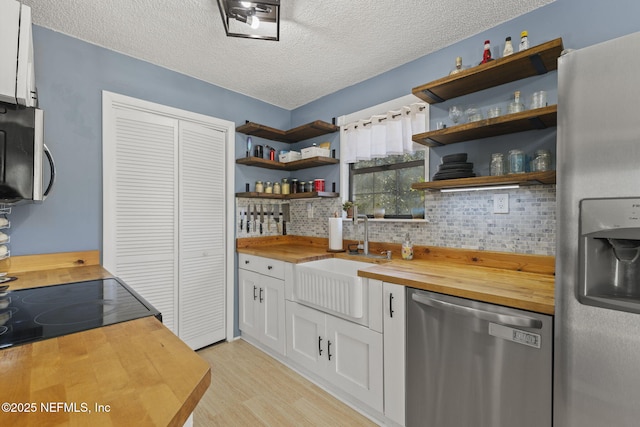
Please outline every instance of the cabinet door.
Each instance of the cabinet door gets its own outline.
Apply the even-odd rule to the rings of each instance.
[[[383,354],[382,335],[365,327],[331,316],[326,316],[328,373],[327,378],[334,384],[381,413],[383,409]]]
[[[384,349],[384,412],[386,416],[401,425],[405,425],[405,320],[406,287],[390,283],[383,283],[383,315]]]
[[[270,277],[262,276],[258,292],[259,312],[259,316],[261,323],[261,341],[266,345],[281,354],[285,354],[286,337],[285,332],[285,314],[284,281]]]
[[[0,5],[0,101],[15,104],[16,102],[16,75],[18,52],[19,22],[21,5],[16,1],[2,1]]]
[[[287,335],[286,345],[287,351],[287,356],[292,360],[315,373],[321,375],[324,373],[327,347],[325,336],[325,314],[291,301],[286,301],[286,309],[287,321],[286,325]]]
[[[253,337],[258,338],[259,332],[258,323],[258,295],[260,283],[260,275],[254,272],[241,269],[238,271],[239,289],[239,328],[243,333]]]

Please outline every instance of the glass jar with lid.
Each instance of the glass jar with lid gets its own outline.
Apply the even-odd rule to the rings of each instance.
[[[290,192],[293,193],[297,193],[298,191],[298,179],[292,177],[290,187]]]
[[[264,186],[262,182],[263,181],[256,181],[255,186],[255,192],[258,193],[263,193],[264,191]]]
[[[276,181],[276,182],[273,183],[273,194],[281,194],[281,187],[280,183]]]
[[[314,190],[314,182],[312,181],[308,181],[306,182],[305,183],[305,192],[313,192]]]
[[[491,158],[490,169],[490,176],[498,176],[505,175],[505,162],[503,153],[493,153]]]
[[[537,172],[550,170],[551,164],[551,154],[549,150],[539,149],[541,150],[536,150],[532,164],[532,169]]]
[[[281,189],[281,193],[285,195],[291,194],[290,193],[291,188],[287,178],[282,178]]]
[[[510,103],[509,103],[507,112],[510,114],[521,112],[526,110],[525,109],[524,105],[521,100],[521,95],[520,91],[515,91],[514,96],[514,101]]]
[[[526,173],[525,166],[525,155],[523,151],[519,149],[509,150],[509,173],[513,174],[516,173]]]
[[[264,192],[268,194],[274,193],[273,192],[273,186],[271,182],[269,181],[268,180],[265,184],[264,189],[265,190]]]

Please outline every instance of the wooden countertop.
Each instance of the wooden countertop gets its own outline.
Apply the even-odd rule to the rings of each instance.
[[[0,411],[0,426],[82,425],[101,426],[183,426],[210,384],[211,374],[209,365],[153,316],[144,318],[0,350],[0,393],[2,402],[21,404],[35,404],[35,412],[28,413],[24,410],[15,413]],[[100,266],[81,263],[79,267],[65,267],[26,272],[9,272],[20,279],[10,283],[12,290],[53,284],[69,281],[80,281],[112,276]],[[43,405],[51,409],[45,413]]]
[[[389,263],[375,266],[359,271],[358,276],[385,281],[420,289],[536,312],[554,315],[554,276],[532,273],[513,271],[496,268],[472,266],[426,260],[415,260],[409,261],[395,260]]]
[[[384,250],[391,250],[393,255],[392,261],[351,256],[345,253],[331,253],[327,251],[326,239],[295,236],[279,236],[275,238],[260,238],[238,239],[237,252],[297,263],[333,257],[345,258],[378,264],[358,272],[360,276],[407,286],[546,314],[554,315],[554,257],[445,248],[414,247],[415,259],[410,261],[400,260],[400,245],[376,243],[370,244],[372,254]]]

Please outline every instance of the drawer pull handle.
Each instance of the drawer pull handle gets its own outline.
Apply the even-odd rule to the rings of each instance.
[[[259,295],[259,302],[262,303],[264,299],[263,296],[263,288],[260,288]]]
[[[320,335],[318,338],[318,344],[319,356],[323,355],[322,354],[322,344],[321,346],[322,341],[322,337]]]
[[[245,265],[249,264],[251,262],[249,260],[245,260]]]
[[[331,342],[332,341],[328,340],[328,359],[330,362],[331,358],[331,351],[330,353]]]
[[[389,308],[390,318],[393,318],[393,313],[394,311],[392,307],[393,301],[393,295],[391,292],[389,295]]]
[[[270,265],[266,268],[268,268],[268,270],[272,270],[273,268],[274,267]]]
[[[257,297],[256,293],[257,287],[255,286],[253,286],[253,296],[254,302],[257,298]]]

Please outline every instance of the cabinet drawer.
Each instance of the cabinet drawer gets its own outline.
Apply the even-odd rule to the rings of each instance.
[[[238,258],[239,262],[239,268],[255,272],[261,274],[284,280],[285,274],[285,263],[282,261],[245,254],[239,254]]]

